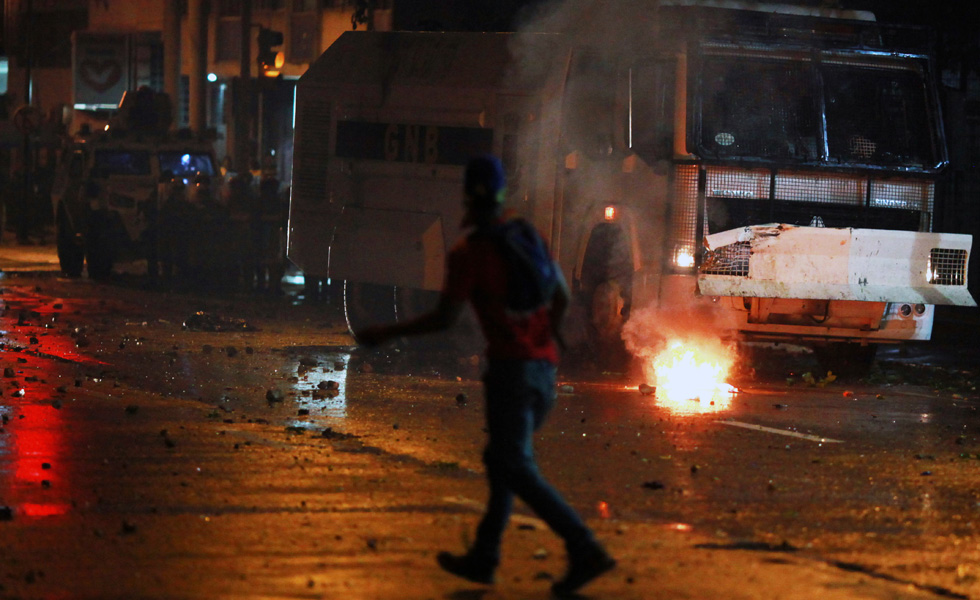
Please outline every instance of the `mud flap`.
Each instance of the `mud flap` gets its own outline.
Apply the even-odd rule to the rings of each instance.
[[[428,290],[441,290],[444,274],[445,246],[441,217],[432,214],[416,212],[353,208],[347,207],[339,218],[330,248],[329,276],[333,279]]]

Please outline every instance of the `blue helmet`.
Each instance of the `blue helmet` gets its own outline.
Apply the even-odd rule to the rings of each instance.
[[[499,159],[491,155],[484,155],[472,158],[466,166],[464,182],[464,191],[477,202],[494,205],[502,201],[501,191],[506,187],[506,177],[503,165]]]

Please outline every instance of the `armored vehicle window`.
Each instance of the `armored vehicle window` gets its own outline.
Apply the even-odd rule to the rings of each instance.
[[[698,146],[707,156],[811,161],[820,159],[818,140],[820,135],[813,90],[813,73],[809,62],[800,60],[770,60],[740,56],[706,56],[702,77],[701,133]]]
[[[907,69],[887,69],[841,64],[825,64],[822,70],[825,93],[828,144],[831,159],[840,162],[890,166],[899,165],[921,167],[933,167],[938,163],[933,147],[925,90],[925,82],[920,74]]]
[[[199,172],[212,177],[215,172],[211,158],[208,153],[194,152],[166,151],[158,154],[161,172],[170,170],[176,178],[189,179]]]
[[[574,56],[568,77],[563,102],[563,136],[569,151],[580,151],[592,158],[612,157],[615,146],[615,116],[616,82],[614,65],[596,53],[580,52]]]
[[[675,79],[676,64],[674,60],[652,59],[636,63],[630,71],[630,87],[629,144],[635,151],[652,160],[667,159],[672,155]]]
[[[148,151],[115,149],[102,149],[94,151],[94,159],[93,172],[103,176],[120,175],[151,175],[150,156]]]

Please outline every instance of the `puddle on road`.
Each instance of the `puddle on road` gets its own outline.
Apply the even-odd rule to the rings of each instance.
[[[286,372],[297,372],[297,380],[290,385],[298,407],[309,411],[310,416],[317,416],[342,419],[347,417],[347,398],[348,376],[353,348],[347,347],[318,347],[297,348],[288,348],[292,358],[285,368]],[[298,419],[294,425],[300,425],[306,422]]]

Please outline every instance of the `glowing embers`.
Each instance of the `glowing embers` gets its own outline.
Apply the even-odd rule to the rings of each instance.
[[[729,408],[733,397],[738,390],[724,381],[734,363],[734,352],[720,341],[711,339],[689,340],[671,339],[661,352],[648,361],[644,368],[647,381],[654,381],[656,386],[656,403],[672,412],[684,414],[697,414],[719,412]]]

